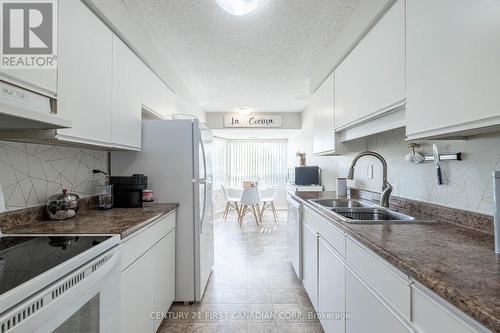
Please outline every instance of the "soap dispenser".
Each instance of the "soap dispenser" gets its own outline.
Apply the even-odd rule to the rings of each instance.
[[[500,171],[493,171],[493,185],[494,207],[494,227],[495,247],[495,252],[500,254]]]

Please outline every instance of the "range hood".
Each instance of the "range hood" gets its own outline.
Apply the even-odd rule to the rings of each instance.
[[[72,126],[71,120],[66,119],[59,117],[56,113],[56,101],[48,97],[15,86],[0,80],[0,131],[38,130],[51,130],[55,129],[68,128]]]

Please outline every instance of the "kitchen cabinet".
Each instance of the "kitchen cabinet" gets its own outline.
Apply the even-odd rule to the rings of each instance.
[[[161,316],[152,318],[151,314],[167,312],[175,297],[175,224],[176,216],[174,212],[145,227],[122,241],[122,298],[121,302],[122,330],[125,333],[141,332],[148,333],[156,332],[161,323]]]
[[[380,297],[366,285],[358,275],[348,268],[346,271],[346,310],[349,315],[349,320],[346,320],[346,333],[353,333],[368,332],[375,333],[395,333],[412,332],[384,303]]]
[[[412,285],[412,323],[419,333],[434,333],[447,332],[462,333],[485,332],[484,328],[482,328],[468,317],[454,309],[441,298],[426,288],[418,284]]]
[[[405,89],[405,15],[404,0],[398,0],[366,35],[335,70],[335,131],[342,131],[390,113],[404,106],[406,96]],[[402,124],[397,122],[398,127]]]
[[[141,148],[142,101],[146,88],[139,79],[143,73],[144,63],[115,35],[113,35],[113,74],[112,89],[113,93],[112,102],[111,134],[112,138],[113,146],[126,148],[137,149]]]
[[[148,252],[124,271],[122,273],[122,300],[122,322],[121,326],[124,333],[129,332],[153,332],[153,321],[149,315],[153,310],[152,300],[156,292],[153,281],[154,257],[152,253]]]
[[[440,137],[451,137],[478,133],[495,129],[500,123],[500,95],[497,90],[500,85],[500,4],[497,0],[480,0],[476,1],[460,0],[407,0],[407,31],[406,35],[407,79],[406,132],[408,139],[416,139]]]
[[[111,139],[111,113],[112,97],[113,35],[110,29],[79,0],[67,0],[59,2],[59,57],[58,80],[59,87],[58,110],[59,116],[72,120],[73,128],[56,131],[58,140],[103,146],[109,146]]]
[[[168,311],[175,297],[175,283],[171,283],[175,280],[175,231],[172,231],[165,236],[153,249],[153,257],[161,260],[155,264],[154,269],[153,284],[155,292],[153,298],[153,311]],[[162,318],[154,319],[153,328],[153,332],[156,332],[162,322]]]
[[[322,155],[326,155],[330,153],[334,153],[336,150],[336,146],[334,130],[335,125],[334,110],[334,77],[332,73],[312,96],[311,106],[313,114],[314,131],[313,142],[313,150],[315,154]]]
[[[302,243],[303,249],[302,257],[303,261],[302,265],[303,273],[303,285],[309,297],[311,302],[316,310],[318,309],[317,294],[318,268],[317,267],[318,254],[317,234],[308,223],[303,221],[302,224],[302,234],[303,239]]]
[[[325,240],[319,236],[318,251],[318,312],[326,316],[319,318],[325,333],[340,333],[345,332],[345,267],[344,260],[340,254]]]
[[[316,311],[323,315],[332,313],[340,315],[345,314],[346,320],[330,320],[320,316],[321,325],[326,333],[346,332],[351,333],[369,332],[392,333],[418,332],[423,333],[454,332],[460,333],[487,332],[483,326],[417,282],[413,281],[405,274],[357,241],[346,235],[329,221],[308,206],[304,204],[302,228],[303,285]]]

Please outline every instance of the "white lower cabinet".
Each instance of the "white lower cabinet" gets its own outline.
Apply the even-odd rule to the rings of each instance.
[[[415,284],[412,288],[412,323],[419,333],[437,333],[444,332],[463,333],[486,332],[468,317],[454,309],[442,299],[425,288]]]
[[[175,283],[170,283],[175,281],[175,231],[171,231],[152,249],[154,258],[160,259],[154,266],[153,286],[155,291],[153,297],[153,311],[167,311],[175,298]],[[154,320],[153,325],[153,332],[157,331],[163,319],[159,318]]]
[[[325,240],[319,236],[318,249],[318,311],[320,314],[320,320],[325,333],[340,333],[345,332],[345,267],[344,260],[340,254]]]
[[[302,221],[303,249],[303,285],[315,309],[318,309],[317,295],[318,267],[318,242],[316,233],[308,223]]]
[[[167,312],[175,297],[175,212],[133,234],[133,235],[123,241],[122,272],[122,281],[121,285],[122,295],[121,306],[122,326],[122,333],[155,333],[162,322],[162,314]]]
[[[374,333],[398,333],[411,332],[411,330],[381,301],[379,297],[366,286],[357,275],[349,269],[346,269],[346,310],[350,317],[346,322],[346,333],[363,333],[367,332]]]
[[[490,332],[480,324],[443,299],[415,281],[357,241],[346,235],[329,221],[318,214],[308,207],[304,207],[302,230],[303,285],[315,309],[319,315],[320,321],[325,333],[404,333],[408,332],[429,333],[454,332],[461,333]]]
[[[153,310],[153,305],[152,300],[156,291],[154,289],[153,278],[154,258],[150,251],[122,272],[122,332],[153,332],[153,321],[149,315]]]

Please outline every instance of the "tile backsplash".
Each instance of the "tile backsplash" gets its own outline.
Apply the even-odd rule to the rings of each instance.
[[[93,169],[107,170],[108,166],[107,152],[76,148],[0,141],[0,187],[4,193],[6,210],[13,210],[45,204],[48,197],[65,189],[78,194],[83,197],[95,194],[97,184],[102,179],[92,173]]]
[[[420,142],[419,152],[423,154],[432,154],[432,144],[436,143],[441,153],[463,152],[463,161],[442,161],[443,176],[445,180],[445,185],[437,185],[436,170],[432,162],[427,162],[415,165],[405,161],[404,156],[410,151],[405,140],[404,129],[398,129],[370,137],[367,141],[369,150],[373,150],[385,157],[388,163],[388,180],[394,187],[393,195],[401,197],[492,215],[494,209],[492,185],[492,171],[500,169],[500,136],[480,137],[463,140],[447,140],[425,141]],[[381,167],[378,160],[365,157],[358,162],[355,174],[355,179],[350,185],[363,189],[380,192],[381,184]],[[347,173],[354,154],[338,156],[338,174],[345,177]],[[368,179],[367,170],[370,164],[373,164],[374,172],[374,179]]]

